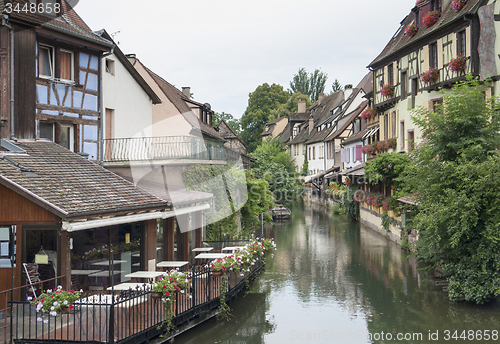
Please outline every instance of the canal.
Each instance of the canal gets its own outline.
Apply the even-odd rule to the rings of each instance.
[[[442,286],[437,286],[427,272],[418,270],[417,263],[396,245],[369,229],[327,212],[319,207],[304,207],[300,202],[292,205],[292,217],[289,222],[268,226],[265,230],[266,237],[274,237],[278,248],[273,259],[269,261],[265,271],[248,292],[231,303],[233,319],[229,322],[213,319],[186,333],[175,338],[175,343],[246,343],[401,343],[500,343],[500,304],[496,301],[484,306],[449,302]]]

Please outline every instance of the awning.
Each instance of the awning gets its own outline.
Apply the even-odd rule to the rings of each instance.
[[[111,218],[92,220],[77,222],[72,222],[62,221],[62,230],[70,232],[116,225],[128,223],[138,222],[156,219],[164,219],[204,210],[210,209],[209,203],[195,206],[176,209],[171,211],[157,212],[119,216]]]

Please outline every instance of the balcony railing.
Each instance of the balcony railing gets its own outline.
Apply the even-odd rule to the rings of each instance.
[[[171,160],[175,159],[204,160],[227,160],[227,154],[222,142],[202,139],[194,137],[182,136],[167,136],[165,137],[116,138],[116,139],[104,139],[104,162],[111,162]]]
[[[36,321],[39,316],[35,309],[35,305],[25,302],[12,302],[11,307],[11,315],[4,319],[5,324],[0,335],[0,344],[67,343],[106,343],[129,344],[140,343],[163,336],[164,341],[176,335],[177,331],[203,322],[204,317],[215,315],[220,304],[220,293],[221,277],[213,275],[210,268],[197,266],[190,271],[191,287],[185,294],[176,294],[172,306],[172,323],[175,328],[172,332],[167,332],[163,322],[165,318],[165,305],[152,297],[150,286],[145,284],[132,290],[122,291],[115,295],[105,294],[83,295],[82,299],[75,301],[73,310],[55,317],[46,316],[46,321]],[[262,258],[243,277],[233,272],[229,273],[225,301],[230,302],[256,278],[263,267]]]

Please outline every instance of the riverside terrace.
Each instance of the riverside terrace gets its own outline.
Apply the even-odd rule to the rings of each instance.
[[[190,290],[182,294],[177,293],[172,306],[172,324],[175,330],[166,333],[163,321],[166,310],[162,301],[154,298],[149,284],[137,285],[136,289],[122,290],[117,286],[114,294],[105,294],[83,295],[80,300],[75,301],[73,310],[54,317],[48,317],[47,322],[37,321],[38,316],[34,305],[27,302],[12,302],[12,314],[0,322],[0,343],[53,343],[68,342],[91,343],[143,343],[158,339],[165,341],[219,314],[221,276],[215,276],[210,268],[203,266],[193,266],[189,273],[192,284]],[[252,282],[265,266],[263,260],[259,259],[243,277],[232,272],[228,276],[227,289],[225,295],[228,303]]]

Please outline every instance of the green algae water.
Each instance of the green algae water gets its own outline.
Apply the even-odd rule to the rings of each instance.
[[[292,217],[288,222],[276,223],[264,229],[265,237],[274,237],[278,248],[273,259],[269,260],[265,272],[260,276],[247,293],[241,295],[230,304],[233,316],[231,321],[210,320],[190,331],[175,338],[174,343],[232,343],[256,344],[261,343],[490,343],[500,343],[500,303],[496,301],[486,305],[478,306],[466,303],[453,303],[448,300],[446,292],[431,279],[429,273],[418,270],[415,259],[402,251],[400,247],[364,226],[330,214],[330,210],[319,206],[310,207],[296,203],[291,205]]]

